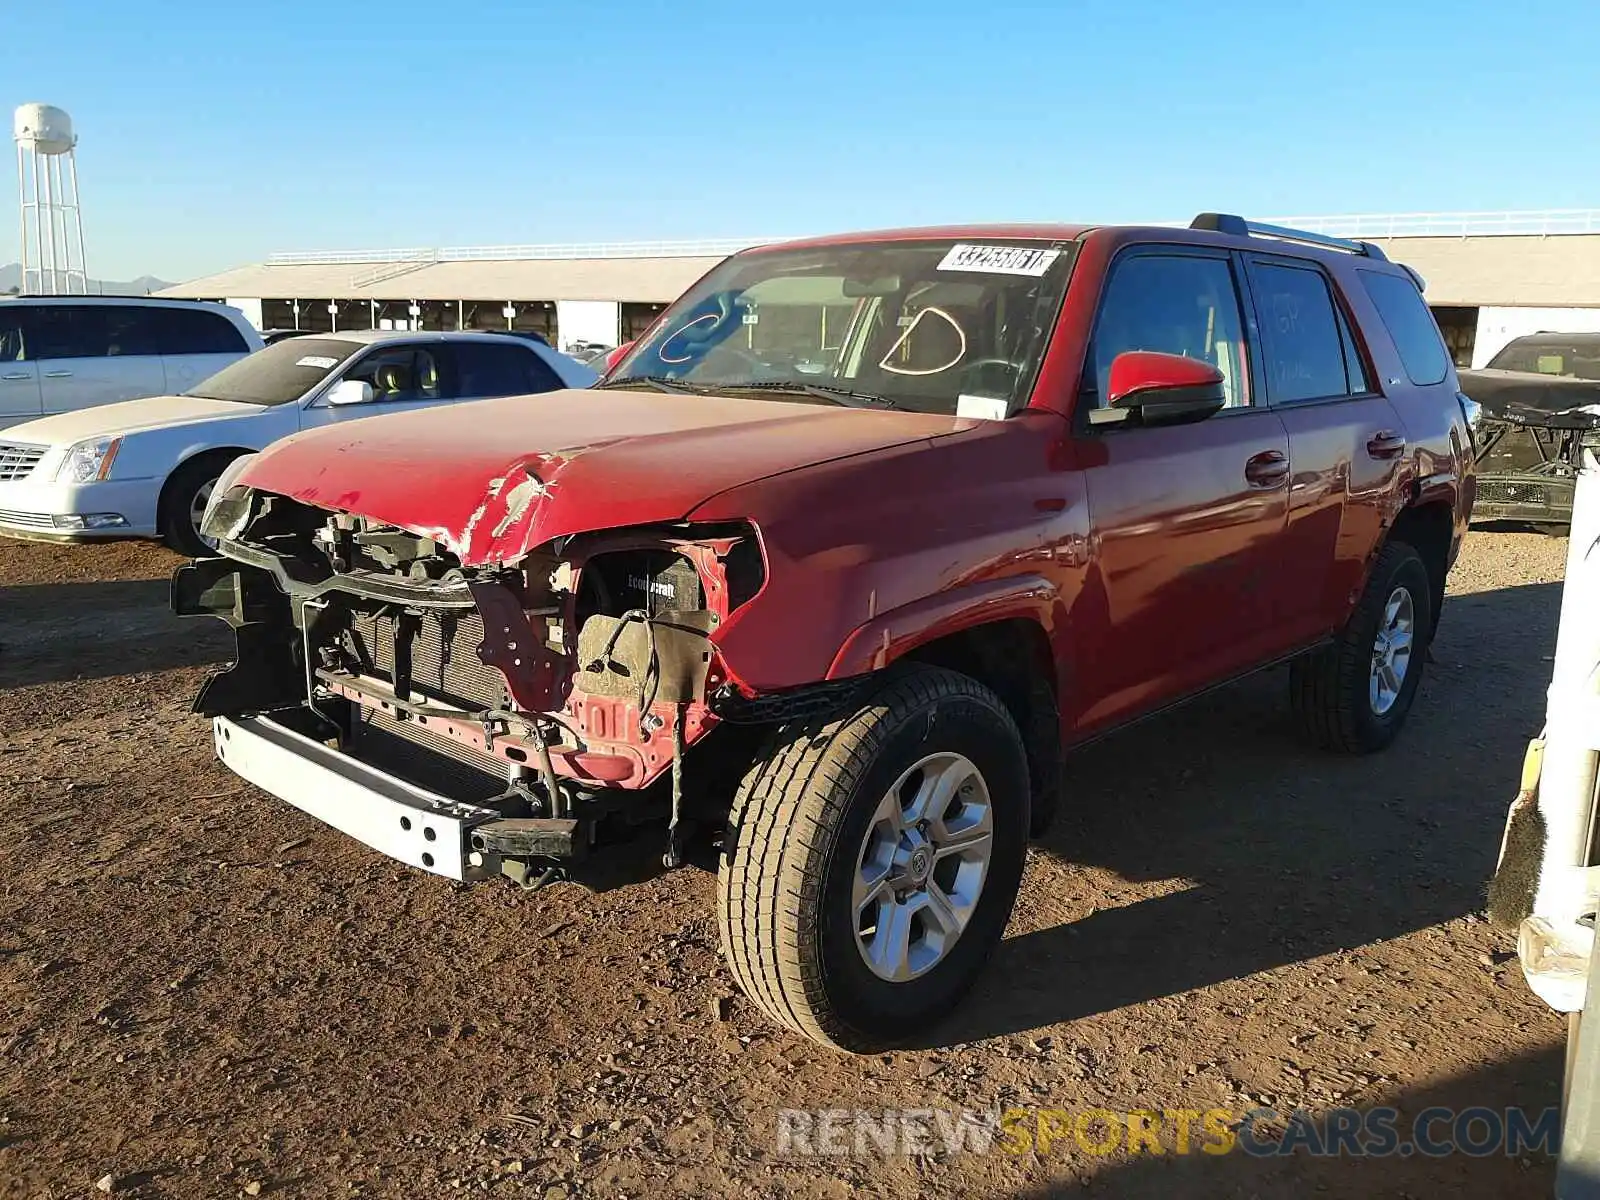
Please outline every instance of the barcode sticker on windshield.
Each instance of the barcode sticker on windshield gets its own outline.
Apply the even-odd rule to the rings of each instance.
[[[321,356],[304,356],[297,360],[296,366],[329,369],[336,366],[339,360],[333,357]]]
[[[1060,250],[1034,247],[958,243],[952,247],[938,265],[939,270],[1008,274],[1026,276],[1042,276],[1060,255]]]

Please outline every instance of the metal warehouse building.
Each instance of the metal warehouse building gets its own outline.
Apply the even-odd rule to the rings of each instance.
[[[731,239],[719,241],[506,246],[276,254],[266,261],[187,282],[157,293],[164,296],[220,300],[241,308],[258,327],[318,331],[375,328],[511,328],[536,331],[563,348],[578,341],[614,345],[638,335],[669,302],[730,252],[771,239]],[[1459,365],[1481,365],[1512,337],[1539,331],[1600,331],[1600,209],[1488,213],[1447,213],[1265,218],[1270,223],[1376,242],[1391,258],[1413,265],[1427,281],[1426,293]]]

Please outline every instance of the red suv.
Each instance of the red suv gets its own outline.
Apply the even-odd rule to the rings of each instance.
[[[529,888],[570,873],[623,837],[665,836],[667,865],[677,865],[692,825],[720,833],[718,913],[728,966],[749,997],[774,1019],[822,1042],[860,1051],[916,1037],[964,993],[999,940],[1019,886],[1026,845],[1058,807],[1061,754],[1074,744],[1272,663],[1290,661],[1291,703],[1312,741],[1340,752],[1376,751],[1394,738],[1411,706],[1473,499],[1472,413],[1414,275],[1372,247],[1206,213],[1188,227],[983,226],[857,234],[753,249],[724,260],[672,306],[595,388],[399,415],[300,434],[238,461],[218,484],[203,526],[223,555],[180,568],[173,585],[177,612],[218,614],[237,629],[238,662],[206,683],[195,709],[214,718],[216,753],[241,776],[396,859],[456,880],[505,875]]]

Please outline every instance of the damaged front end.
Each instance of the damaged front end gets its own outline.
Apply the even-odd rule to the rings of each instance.
[[[466,880],[501,874],[532,887],[585,856],[608,829],[667,818],[667,865],[681,860],[683,776],[697,746],[724,720],[738,720],[752,698],[719,659],[716,631],[763,586],[766,567],[753,526],[671,524],[559,537],[508,563],[469,566],[443,541],[360,516],[334,512],[251,488],[232,487],[214,503],[206,524],[223,554],[179,568],[172,582],[172,608],[181,615],[217,615],[236,631],[237,660],[203,685],[193,709],[215,721],[218,754],[242,776],[385,852],[438,874]]]
[[[1555,526],[1571,524],[1575,484],[1583,449],[1600,447],[1600,382],[1524,372],[1483,370],[1460,372],[1463,389],[1483,407],[1484,415],[1477,433],[1475,459],[1479,477],[1473,513],[1474,520],[1503,520]]]

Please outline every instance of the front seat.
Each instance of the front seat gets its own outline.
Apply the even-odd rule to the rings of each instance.
[[[374,384],[375,398],[380,401],[390,401],[408,398],[411,391],[410,371],[405,365],[397,363],[381,364],[374,373]]]

